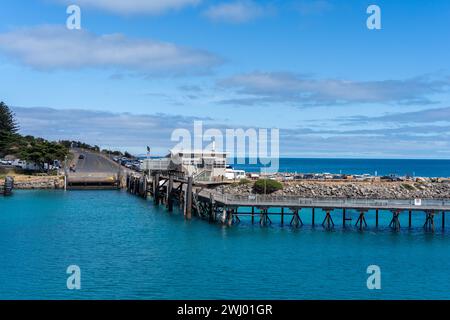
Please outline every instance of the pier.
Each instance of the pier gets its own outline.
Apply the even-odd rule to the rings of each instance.
[[[401,200],[383,199],[373,199],[303,198],[292,196],[277,197],[262,195],[239,196],[218,193],[210,188],[218,183],[195,182],[192,177],[184,178],[176,173],[164,172],[156,172],[149,175],[127,175],[126,184],[127,191],[142,198],[152,197],[155,206],[165,205],[169,212],[173,211],[174,205],[178,205],[187,220],[196,217],[215,223],[231,226],[241,223],[240,217],[246,216],[251,218],[251,223],[258,223],[262,226],[269,226],[278,218],[281,225],[287,224],[293,227],[299,228],[305,225],[302,219],[306,214],[311,214],[311,227],[319,225],[327,229],[335,229],[337,219],[342,220],[342,227],[353,226],[361,230],[369,228],[366,218],[370,211],[374,212],[375,224],[371,227],[380,228],[380,214],[387,214],[390,222],[389,227],[397,232],[401,229],[400,216],[408,215],[408,229],[413,227],[413,215],[423,215],[423,229],[435,232],[435,219],[440,216],[441,222],[441,228],[445,231],[446,223],[446,212],[450,212],[450,200],[422,199]],[[348,211],[356,211],[358,217],[355,223],[348,215]],[[316,210],[321,210],[325,216],[323,221],[317,221]]]

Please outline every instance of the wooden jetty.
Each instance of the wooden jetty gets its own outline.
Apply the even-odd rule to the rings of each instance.
[[[391,213],[389,227],[398,232],[401,228],[400,215],[408,214],[408,227],[412,228],[412,214],[425,214],[424,229],[435,232],[435,217],[439,215],[441,219],[441,227],[445,230],[445,214],[450,211],[450,200],[436,200],[427,199],[421,200],[361,199],[310,199],[291,196],[278,197],[259,195],[244,196],[221,194],[211,189],[212,184],[204,182],[197,182],[191,177],[186,178],[174,173],[155,172],[150,175],[127,175],[126,186],[128,192],[145,198],[151,196],[155,205],[165,205],[169,212],[173,210],[174,204],[178,205],[184,214],[186,220],[196,216],[214,223],[219,223],[230,226],[239,223],[242,216],[250,216],[253,224],[257,218],[261,226],[271,225],[274,216],[278,216],[283,226],[289,217],[289,226],[300,227],[304,225],[301,217],[305,210],[311,215],[311,225],[316,227],[316,210],[323,210],[325,217],[321,224],[325,229],[331,229],[335,227],[334,219],[338,217],[342,219],[342,226],[345,227],[352,224],[352,219],[347,215],[350,210],[358,212],[358,218],[354,225],[361,230],[368,228],[366,217],[369,211],[375,211],[375,228],[379,227],[380,214]]]

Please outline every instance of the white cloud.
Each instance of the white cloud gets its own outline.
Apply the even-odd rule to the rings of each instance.
[[[307,15],[318,14],[323,13],[329,11],[333,8],[333,6],[329,1],[325,0],[301,0],[303,1],[299,1],[296,5],[297,10],[303,15]]]
[[[160,114],[145,114],[115,113],[104,111],[73,109],[35,108],[13,107],[14,112],[20,125],[21,134],[38,136],[51,140],[77,140],[107,148],[126,150],[134,152],[145,152],[145,146],[150,145],[152,149],[162,154],[175,144],[169,140],[174,129],[181,128],[191,128],[195,120],[208,121],[208,118],[187,117],[178,115]]]
[[[181,128],[192,129],[194,120],[204,120],[205,129],[212,128],[223,130],[237,127],[230,124],[218,123],[213,119],[164,114],[142,114],[116,113],[90,110],[13,107],[21,128],[21,133],[44,137],[50,140],[79,140],[92,144],[96,144],[104,148],[126,150],[137,153],[143,153],[147,145],[152,146],[152,151],[162,155],[175,144],[170,139],[173,130]],[[343,127],[330,122],[330,126],[322,128],[315,126],[284,129],[280,127],[280,149],[283,156],[351,157],[357,156],[361,157],[428,158],[450,158],[450,126],[397,126],[393,128],[376,128],[366,124],[363,129],[355,129],[350,125]]]
[[[53,0],[67,4],[76,4],[82,7],[95,8],[95,9],[104,10],[115,14],[124,15],[147,14],[154,15],[164,13],[171,10],[177,10],[185,7],[198,5],[202,0]]]
[[[241,23],[249,21],[267,14],[268,8],[259,5],[252,1],[248,0],[243,0],[234,2],[224,3],[212,6],[205,11],[205,15],[210,19],[214,21],[222,22]]]
[[[221,81],[220,86],[235,90],[237,94],[237,98],[224,102],[235,104],[244,104],[249,105],[274,102],[285,102],[299,104],[304,106],[327,105],[336,105],[362,103],[386,103],[409,104],[430,104],[429,96],[448,91],[450,87],[450,80],[425,76],[402,80],[368,81],[356,81],[337,79],[316,79],[288,72],[268,73],[256,72],[246,74],[240,74]]]
[[[174,44],[144,39],[135,39],[129,38],[122,34],[97,35],[84,31],[68,30],[61,26],[40,26],[29,28],[24,28],[9,32],[0,34],[0,51],[8,54],[22,63],[38,69],[74,69],[86,67],[97,67],[127,69],[144,73],[168,73],[203,72],[220,63],[220,59],[207,52],[178,46]]]

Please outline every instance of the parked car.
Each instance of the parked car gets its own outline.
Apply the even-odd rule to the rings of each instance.
[[[6,160],[1,159],[0,162],[1,165],[6,165],[4,166],[12,165],[12,161]]]

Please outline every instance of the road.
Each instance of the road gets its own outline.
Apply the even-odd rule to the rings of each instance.
[[[110,174],[117,174],[121,168],[119,164],[116,163],[109,159],[105,156],[92,152],[77,150],[73,151],[75,158],[75,162],[76,172],[79,174],[89,174],[93,173]],[[79,159],[79,155],[84,155],[84,159]]]

